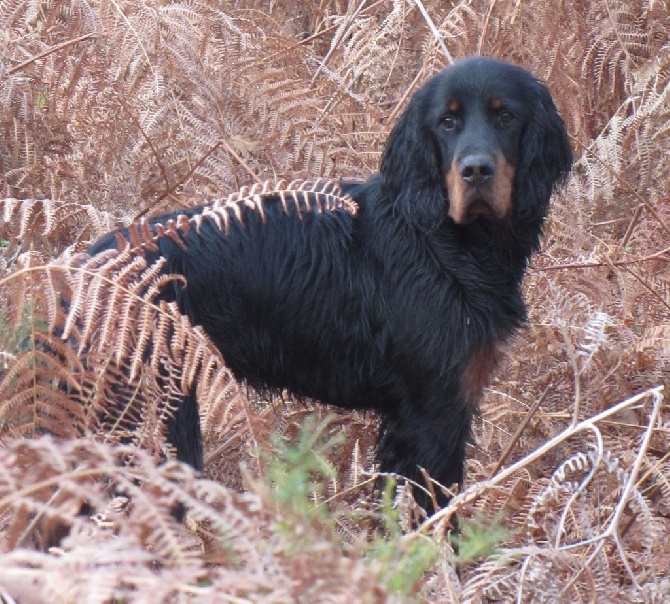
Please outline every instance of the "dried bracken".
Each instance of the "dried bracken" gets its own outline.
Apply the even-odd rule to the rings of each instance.
[[[670,433],[663,393],[670,360],[670,190],[670,15],[664,2],[606,0],[553,3],[505,0],[337,2],[91,1],[0,0],[0,521],[0,598],[10,601],[292,601],[435,601],[669,601]],[[328,430],[346,432],[349,441],[332,449],[329,459],[340,471],[312,500],[337,512],[336,529],[322,518],[289,521],[264,481],[272,433],[291,441],[312,406],[252,392],[234,381],[207,337],[154,295],[165,277],[133,250],[150,248],[155,229],[135,230],[121,249],[92,259],[78,253],[104,232],[163,211],[214,203],[213,220],[235,220],[235,203],[254,204],[272,181],[295,202],[304,178],[366,177],[376,169],[386,135],[413,90],[445,63],[476,52],[518,62],[548,83],[569,128],[578,159],[567,189],[554,199],[541,255],[535,256],[525,282],[530,324],[509,349],[486,396],[469,459],[468,486],[419,532],[409,530],[411,503],[400,489],[397,503],[408,534],[398,538],[399,548],[431,539],[443,554],[402,596],[368,548],[380,517],[371,471],[375,419],[341,412]],[[180,394],[196,381],[202,406],[207,479],[170,460],[163,430]],[[509,529],[496,551],[463,562],[457,575],[441,528],[455,510],[464,526],[492,523]],[[179,237],[179,228],[197,228],[198,217],[160,226]],[[179,503],[190,509],[186,526],[175,522],[171,513]],[[322,204],[351,204],[331,189]]]

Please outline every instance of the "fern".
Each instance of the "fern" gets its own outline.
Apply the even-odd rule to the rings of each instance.
[[[241,599],[366,601],[388,597],[433,601],[517,600],[522,601],[667,601],[670,551],[664,533],[669,485],[667,403],[656,407],[634,395],[668,382],[668,281],[670,97],[670,18],[663,2],[610,0],[564,2],[463,0],[452,2],[245,1],[244,7],[210,2],[44,2],[0,0],[0,333],[0,483],[3,525],[0,576],[4,599],[203,600],[225,592]],[[330,430],[346,429],[350,439],[327,454],[337,470],[309,500],[336,517],[292,527],[310,532],[320,553],[292,551],[277,534],[277,504],[264,478],[274,433],[291,442],[311,404],[289,400],[284,393],[256,393],[235,382],[207,338],[154,296],[168,279],[144,257],[160,237],[174,238],[210,219],[225,229],[243,205],[262,211],[262,199],[276,188],[303,211],[357,210],[333,185],[288,183],[297,178],[365,178],[377,167],[387,133],[414,89],[448,62],[475,52],[519,62],[549,84],[572,135],[578,160],[566,191],[554,199],[543,245],[525,283],[531,325],[510,347],[484,402],[469,463],[468,484],[444,515],[413,533],[411,497],[406,489],[377,509],[373,457],[376,420],[369,415],[338,413]],[[181,393],[197,380],[209,482],[171,463],[163,432]],[[455,511],[463,523],[491,516],[509,533],[458,573],[442,557],[429,573],[421,555],[409,556],[412,546],[447,550],[442,529]],[[103,232],[132,224],[118,251],[93,259],[77,254]],[[152,213],[197,206],[208,210],[161,226],[145,220]],[[175,502],[189,506],[190,530],[173,523],[168,511]],[[53,553],[38,551],[64,523],[70,535]],[[379,526],[386,526],[387,558],[372,551]],[[133,499],[119,510],[113,484],[121,485]],[[100,525],[81,513],[83,501],[94,509]]]

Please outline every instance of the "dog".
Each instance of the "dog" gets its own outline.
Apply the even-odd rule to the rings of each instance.
[[[382,417],[377,452],[381,471],[400,475],[425,488],[415,490],[416,501],[430,513],[449,502],[441,488],[431,497],[425,474],[444,486],[463,483],[466,446],[481,395],[494,369],[502,343],[524,324],[526,316],[521,286],[531,253],[538,249],[551,194],[567,179],[573,161],[566,129],[546,86],[522,68],[490,58],[472,57],[449,66],[418,90],[393,128],[382,155],[379,171],[365,181],[318,185],[299,194],[262,193],[251,197],[257,201],[225,209],[203,206],[156,217],[146,222],[154,236],[152,245],[138,248],[149,262],[164,258],[164,272],[184,277],[167,285],[161,295],[207,333],[235,377],[261,389],[283,390],[348,409],[372,409]],[[184,400],[167,432],[180,458],[200,470],[204,464],[194,389]],[[123,244],[130,230],[108,234],[87,250],[91,256]],[[353,202],[324,207],[320,200],[334,191],[336,197]]]

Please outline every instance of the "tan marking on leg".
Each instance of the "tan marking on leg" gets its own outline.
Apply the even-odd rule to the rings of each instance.
[[[499,348],[496,340],[491,340],[484,343],[467,361],[462,377],[461,385],[465,403],[469,406],[476,408],[481,398],[484,389],[488,384],[499,357]]]

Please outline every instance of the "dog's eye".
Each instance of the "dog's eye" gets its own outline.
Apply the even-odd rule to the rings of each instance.
[[[500,113],[499,118],[499,120],[501,124],[506,125],[513,121],[514,117],[514,114],[509,111],[505,110],[504,110]]]
[[[456,117],[452,115],[447,115],[443,120],[443,125],[446,130],[453,130],[457,127],[459,123],[459,119]]]

